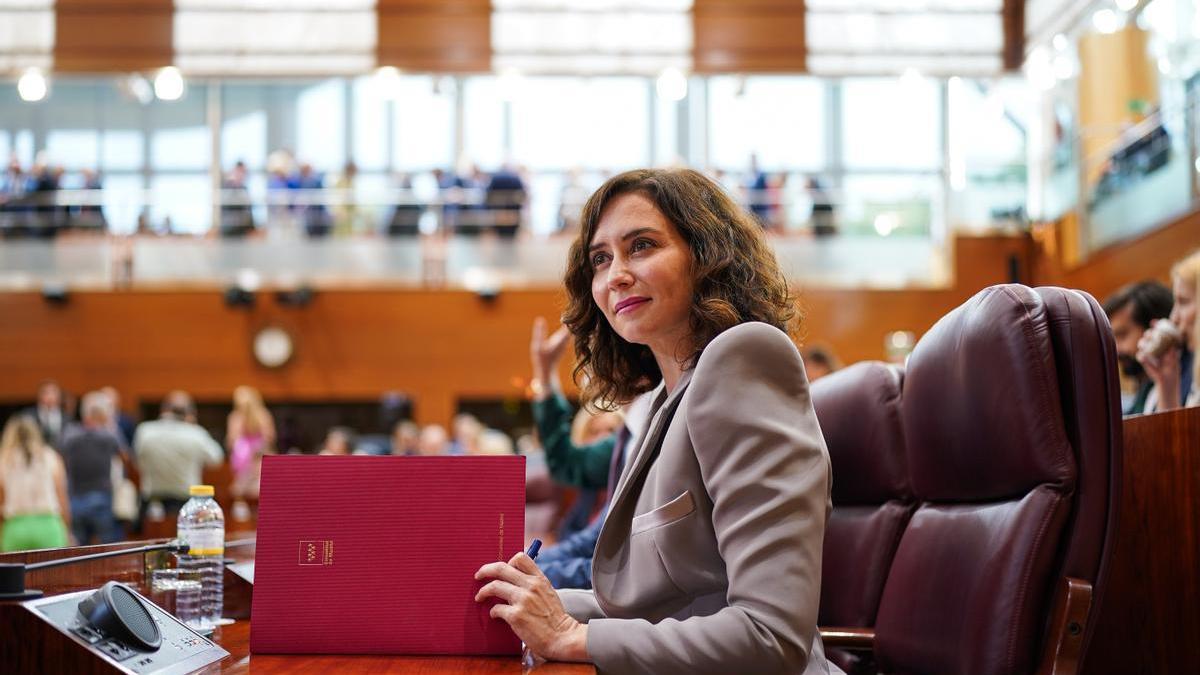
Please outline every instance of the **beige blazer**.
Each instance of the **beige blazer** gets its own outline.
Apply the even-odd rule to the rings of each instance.
[[[797,348],[782,331],[763,323],[745,323],[723,332],[706,347],[693,371],[686,371],[669,397],[661,385],[655,393],[649,427],[625,467],[596,546],[593,562],[593,591],[560,590],[565,608],[574,618],[588,623],[588,652],[601,673],[651,673],[656,675],[712,673],[805,674],[842,672],[826,661],[816,628],[825,524],[830,511],[831,464],[809,396],[807,380]],[[661,451],[652,462],[653,449],[661,442]]]

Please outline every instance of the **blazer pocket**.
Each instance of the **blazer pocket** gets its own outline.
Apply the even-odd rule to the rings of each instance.
[[[631,526],[631,536],[678,521],[695,511],[695,504],[689,489],[684,492],[666,504],[633,518]]]

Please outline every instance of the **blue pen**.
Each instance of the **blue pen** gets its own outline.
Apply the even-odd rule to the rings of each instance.
[[[534,538],[532,541],[526,553],[529,558],[535,560],[542,545],[542,540]]]

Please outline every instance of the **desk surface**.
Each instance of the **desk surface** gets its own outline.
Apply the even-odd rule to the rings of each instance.
[[[219,628],[212,638],[232,654],[221,662],[201,672],[206,673],[286,673],[322,675],[349,673],[395,673],[416,674],[469,673],[476,675],[535,673],[539,675],[590,675],[596,671],[590,664],[542,663],[531,669],[523,668],[520,657],[428,657],[309,655],[250,655],[249,650],[250,621],[239,621],[234,624]]]
[[[530,672],[540,675],[593,675],[596,669],[589,664],[541,663],[532,668],[525,668],[519,657],[416,657],[357,655],[251,655],[249,651],[250,619],[242,619],[231,625],[219,628],[212,638],[230,653],[229,657],[198,672],[205,673],[289,673],[325,675],[348,673],[397,673],[428,674],[439,673],[504,674],[513,675]],[[123,581],[143,591],[144,569],[154,554],[115,557],[29,573],[29,588],[41,588],[49,595],[95,588],[112,579]],[[98,546],[57,549],[23,553],[0,554],[0,562],[37,562],[58,559],[80,554],[127,548],[149,543],[160,543],[164,540],[155,540]],[[248,585],[239,589],[231,586],[226,578],[226,610],[236,606],[249,610]],[[230,550],[231,556],[242,560],[253,560],[253,545]]]

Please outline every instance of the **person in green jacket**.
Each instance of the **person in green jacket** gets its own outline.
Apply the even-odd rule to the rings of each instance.
[[[607,487],[612,454],[615,444],[616,434],[610,435],[591,443],[576,445],[571,440],[572,407],[562,393],[557,371],[558,364],[565,352],[569,333],[564,325],[547,338],[545,320],[539,316],[534,323],[530,348],[533,373],[533,414],[550,474],[556,481],[584,489],[601,489]]]

